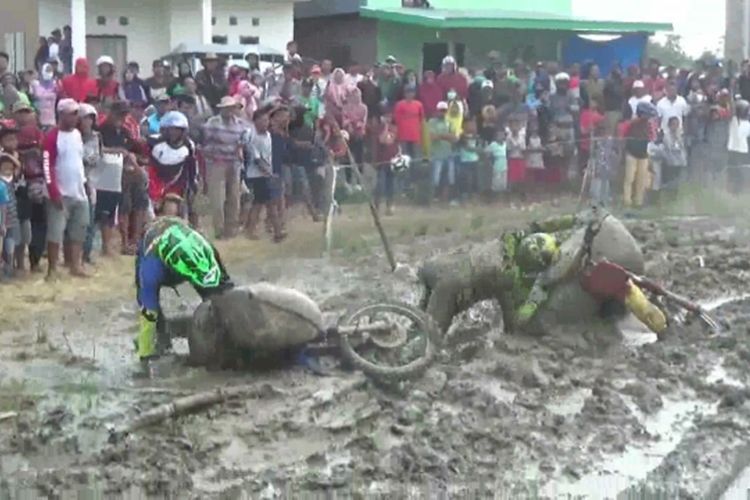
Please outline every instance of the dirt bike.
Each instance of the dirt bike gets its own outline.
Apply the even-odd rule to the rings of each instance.
[[[355,308],[340,318],[335,326],[326,326],[319,306],[306,295],[295,290],[265,283],[236,287],[200,304],[192,315],[165,319],[169,336],[187,337],[190,350],[188,360],[191,364],[217,368],[232,367],[244,354],[271,353],[304,348],[311,354],[327,353],[338,357],[351,367],[373,378],[393,381],[417,377],[429,366],[434,356],[437,327],[427,314],[409,305],[389,302],[375,303]]]

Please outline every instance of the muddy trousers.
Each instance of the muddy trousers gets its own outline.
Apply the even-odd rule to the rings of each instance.
[[[626,207],[634,205],[639,207],[643,205],[645,194],[650,183],[649,162],[648,158],[642,159],[636,158],[630,155],[626,155],[625,173],[623,191],[623,202]]]

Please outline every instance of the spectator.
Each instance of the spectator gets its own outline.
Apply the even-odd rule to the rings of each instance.
[[[600,112],[599,100],[594,99],[589,99],[587,107],[582,112],[580,118],[580,132],[579,155],[579,165],[582,171],[585,169],[590,157],[591,147],[591,139],[597,126],[605,118]]]
[[[378,120],[381,114],[381,109],[382,95],[379,88],[374,80],[374,69],[369,69],[357,85],[361,92],[363,101],[368,109],[368,116],[371,122]]]
[[[290,160],[292,164],[292,189],[296,188],[300,195],[314,222],[318,222],[321,218],[316,206],[313,201],[310,177],[319,177],[313,170],[324,163],[324,159],[320,158],[320,148],[316,147],[314,129],[313,124],[307,123],[307,109],[303,107],[296,107],[293,114],[294,118],[290,123],[289,131],[290,141]],[[312,89],[310,83],[307,79],[304,86],[308,92]]]
[[[112,107],[104,122],[99,128],[101,136],[104,168],[101,172],[103,189],[117,193],[117,178],[115,173],[118,169],[123,173],[120,188],[122,195],[118,209],[119,219],[118,223],[121,239],[121,253],[134,256],[137,242],[141,234],[144,225],[149,204],[147,189],[148,179],[145,170],[139,166],[134,156],[140,152],[140,147],[131,128],[126,126],[129,115],[127,103],[117,102]]]
[[[325,113],[333,118],[340,127],[342,124],[342,118],[343,108],[348,91],[348,87],[345,78],[345,74],[342,68],[336,68],[333,72],[331,81],[330,81],[325,94]]]
[[[296,41],[292,40],[286,44],[285,62],[292,62],[298,54],[298,45]]]
[[[63,35],[59,45],[59,57],[62,63],[64,73],[70,73],[73,67],[72,29],[69,25],[63,26]]]
[[[477,132],[476,119],[469,118],[465,121],[463,131],[458,144],[459,148],[458,185],[460,196],[464,201],[477,192],[478,187],[479,155],[480,150],[479,145],[480,138]]]
[[[310,71],[310,78],[313,83],[312,91],[312,95],[316,98],[322,100],[324,99],[327,89],[329,80],[327,76],[323,76],[321,67],[317,65],[313,65]]]
[[[613,135],[613,129],[609,128],[606,121],[598,121],[594,126],[594,139],[592,143],[591,160],[589,164],[592,170],[589,174],[591,179],[590,184],[590,195],[592,199],[600,204],[607,205],[611,203],[611,183],[620,164],[620,153],[616,138]]]
[[[42,145],[44,141],[44,135],[37,125],[36,115],[31,107],[23,104],[16,104],[14,116],[18,130],[18,150],[21,167],[20,177],[22,181],[17,190],[17,198],[20,202],[19,216],[21,220],[21,247],[16,253],[17,260],[16,267],[22,271],[25,267],[23,263],[26,244],[29,248],[29,259],[32,272],[39,272],[39,263],[43,253],[46,240],[45,191],[44,171],[42,167]]]
[[[171,83],[172,78],[168,71],[168,67],[167,63],[161,60],[154,60],[152,64],[152,76],[145,81],[148,94],[149,102],[154,103],[163,96],[167,96],[167,90]]]
[[[748,116],[748,112],[750,108],[750,103],[744,100],[736,101],[734,115],[731,119],[729,124],[728,141],[727,147],[728,151],[728,179],[729,183],[728,187],[730,191],[735,194],[741,193],[745,180],[743,173],[750,163],[750,156],[748,148],[748,141],[750,138],[750,120]]]
[[[253,195],[252,203],[245,226],[246,234],[249,239],[258,240],[257,226],[264,207],[272,221],[275,231],[278,222],[275,217],[276,213],[273,203],[270,181],[273,176],[272,165],[272,139],[269,129],[269,118],[266,110],[262,109],[257,111],[252,124],[242,135],[241,143],[243,148],[244,168],[244,177],[246,185]]]
[[[160,132],[160,123],[161,119],[166,113],[172,109],[172,105],[170,97],[165,93],[158,96],[155,100],[155,105],[156,111],[150,115],[148,117],[141,128],[141,134],[146,137],[151,136],[157,136]]]
[[[447,202],[455,185],[455,162],[453,152],[453,144],[457,142],[458,137],[449,123],[447,117],[449,106],[448,102],[442,101],[437,105],[438,115],[429,120],[428,125],[431,140],[430,153],[432,172],[432,184],[436,192],[440,192],[441,181],[444,174],[446,178],[445,186],[440,197]]]
[[[652,138],[652,129],[649,121],[657,114],[653,105],[647,102],[643,102],[638,105],[635,117],[627,127],[625,135],[625,143],[626,159],[623,198],[623,202],[626,207],[631,207],[634,203],[637,208],[643,205],[645,194],[649,186],[650,177],[649,172],[649,164],[648,145]]]
[[[446,115],[446,119],[449,125],[451,130],[457,138],[462,134],[463,120],[465,115],[463,102],[458,99],[456,92],[450,91],[448,94],[448,111]]]
[[[240,161],[239,150],[240,138],[247,127],[246,123],[237,117],[239,106],[231,96],[225,96],[219,104],[219,115],[208,120],[203,128],[203,140],[202,149],[206,163],[207,175],[206,182],[211,205],[214,233],[217,238],[227,238],[233,235],[237,226],[240,208],[239,203]]]
[[[49,50],[49,55],[50,59],[54,59],[60,62],[60,43],[62,39],[62,33],[58,28],[52,31],[51,35],[48,40]]]
[[[377,181],[374,196],[374,204],[379,211],[383,198],[385,198],[386,204],[386,215],[393,215],[394,183],[395,175],[391,166],[391,162],[400,152],[398,144],[398,132],[391,112],[387,111],[382,117],[377,133],[376,160]]]
[[[201,124],[213,116],[213,107],[205,96],[200,92],[200,88],[194,78],[186,78],[184,82],[185,90],[185,94],[193,98],[195,102],[195,110],[196,118]]]
[[[56,80],[61,81],[67,75],[72,74],[74,68],[70,68],[66,74],[60,68],[60,61],[56,58],[49,58],[48,63],[50,65]]]
[[[741,69],[741,73],[738,80],[738,90],[740,95],[742,99],[750,102],[750,61],[746,60],[742,62]]]
[[[648,68],[646,74],[642,80],[643,82],[646,94],[652,96],[654,102],[659,102],[664,95],[666,85],[666,81],[660,73],[660,65],[658,61],[652,58],[649,62]]]
[[[637,79],[632,85],[632,90],[633,94],[628,101],[628,106],[626,109],[627,113],[623,116],[628,119],[635,117],[638,105],[641,103],[646,103],[651,104],[652,100],[651,96],[647,92],[644,82]]]
[[[689,113],[690,108],[684,97],[678,95],[676,83],[670,81],[666,86],[666,94],[657,104],[657,109],[661,122],[661,129],[665,131],[668,129],[668,123],[671,118],[677,118],[679,122],[679,129],[682,130],[683,122]]]
[[[378,86],[383,97],[384,104],[392,108],[398,100],[398,94],[401,87],[401,81],[392,64],[386,63],[380,67],[380,74],[378,78]]]
[[[447,56],[443,59],[442,66],[442,72],[437,78],[437,82],[443,91],[444,97],[447,97],[448,92],[452,90],[456,92],[458,96],[461,100],[466,100],[468,96],[468,83],[465,77],[458,72],[456,61],[452,56]]]
[[[505,136],[506,138],[507,163],[507,186],[516,189],[523,186],[526,181],[526,162],[525,158],[526,140],[526,128],[519,116],[513,116],[510,120]]]
[[[602,103],[604,99],[604,95],[605,81],[601,78],[599,66],[594,64],[589,67],[589,77],[581,84],[582,94],[582,100],[585,104],[591,99],[595,99],[598,103]]]
[[[255,112],[258,108],[261,95],[260,94],[260,90],[249,81],[243,80],[239,82],[237,89],[237,93],[233,96],[246,115],[243,118],[249,123],[251,122]]]
[[[58,97],[58,82],[55,77],[50,65],[45,63],[40,74],[40,79],[33,82],[31,88],[31,96],[39,113],[39,123],[44,130],[52,129],[55,125],[55,107]]]
[[[34,59],[34,65],[36,70],[41,73],[43,69],[43,65],[48,63],[49,55],[49,45],[46,37],[41,36],[43,37],[39,37],[39,46],[36,52]]]
[[[662,167],[662,188],[672,193],[676,193],[680,185],[685,180],[685,173],[687,166],[687,153],[679,118],[674,116],[667,121],[667,129],[663,131],[661,144],[660,159]],[[750,137],[750,121],[745,126],[745,133]],[[740,158],[744,161],[743,166],[747,164],[747,153],[745,153],[745,158]],[[741,189],[741,178],[737,188]]]
[[[287,235],[284,229],[286,212],[285,205],[285,180],[286,176],[284,170],[290,159],[288,130],[289,114],[287,107],[279,106],[269,112],[272,147],[271,161],[272,171],[272,176],[269,181],[271,199],[268,205],[268,216],[267,223],[273,234],[273,242],[278,243],[285,239]]]
[[[0,52],[0,79],[4,78],[4,77],[9,71],[9,55],[5,52]]]
[[[618,123],[622,120],[622,113],[625,103],[625,88],[619,68],[614,68],[610,73],[609,77],[606,82],[602,94],[602,101],[603,109],[609,133],[615,131]]]
[[[77,128],[79,105],[74,99],[64,99],[59,102],[57,107],[59,118],[58,126],[50,131],[45,140],[44,153],[44,167],[49,197],[47,216],[47,239],[48,279],[55,280],[58,275],[57,265],[63,237],[67,237],[65,244],[68,248],[66,255],[70,256],[70,274],[77,277],[86,277],[82,264],[82,246],[89,221],[89,208],[86,190],[83,157],[83,141]]]
[[[93,106],[84,103],[80,105],[79,114],[79,123],[78,127],[83,141],[83,159],[87,182],[86,186],[89,204],[89,223],[83,246],[83,262],[91,263],[91,255],[93,248],[93,242],[96,230],[96,226],[99,221],[97,217],[97,210],[105,210],[108,203],[107,193],[98,193],[96,176],[102,155],[101,135],[94,128],[98,121],[97,111]],[[102,227],[102,255],[110,255],[110,239],[106,229]],[[121,168],[119,169],[118,182],[121,177]],[[111,215],[114,223],[114,210]]]
[[[301,88],[301,95],[296,100],[297,105],[305,111],[303,117],[305,125],[314,131],[318,120],[321,118],[321,104],[319,99],[313,95],[313,90],[314,84],[313,80],[309,79],[303,82]]]
[[[143,89],[143,93],[145,94],[146,98],[144,102],[150,103],[150,96],[149,89],[146,83],[140,76],[140,65],[136,62],[132,61],[127,64],[127,69],[134,74],[134,79]]]
[[[109,103],[119,98],[120,91],[119,84],[115,77],[115,68],[113,59],[109,56],[103,55],[97,59],[96,63],[98,75],[96,82],[97,90],[96,96],[101,103]]]
[[[148,102],[148,97],[142,81],[138,78],[137,73],[129,65],[123,73],[122,84],[119,88],[119,99],[130,102]]]
[[[62,88],[61,97],[72,99],[79,103],[85,102],[89,97],[97,95],[97,84],[96,80],[92,79],[89,74],[89,66],[86,58],[78,58],[75,63],[75,70],[73,74],[67,76],[62,79]]]
[[[20,231],[16,204],[14,174],[19,165],[18,160],[11,154],[4,152],[0,152],[0,239],[2,243],[0,247],[3,264],[1,281],[6,282],[14,277],[14,260],[16,244],[20,237]],[[0,134],[9,134],[8,129],[3,129]]]
[[[397,102],[393,110],[393,119],[397,128],[399,145],[402,153],[408,155],[414,159],[421,157],[422,129],[425,118],[425,113],[422,103],[416,99],[416,86],[410,86],[405,89],[404,100]]]
[[[192,69],[189,62],[183,61],[177,65],[178,73],[177,78],[173,79],[167,90],[168,95],[173,96],[184,93],[185,89],[184,84],[185,79],[193,77]]]
[[[491,182],[485,185],[489,187],[493,196],[506,192],[508,187],[508,181],[507,177],[508,169],[506,134],[504,130],[498,129],[494,140],[485,147],[485,153],[489,156],[491,163]]]
[[[501,106],[498,111],[500,123],[506,127],[512,119],[518,120],[523,128],[526,128],[529,118],[530,110],[524,99],[524,91],[520,84],[516,82],[511,87],[510,100]]]
[[[427,120],[437,114],[437,104],[443,100],[443,93],[441,87],[437,84],[435,73],[432,71],[425,71],[424,73],[422,82],[419,87],[418,92],[419,99],[423,106],[425,117]]]
[[[368,111],[367,107],[362,101],[360,89],[353,87],[349,90],[343,110],[343,130],[346,130],[349,135],[349,146],[355,162],[358,168],[362,168],[364,161],[364,145],[368,115]]]

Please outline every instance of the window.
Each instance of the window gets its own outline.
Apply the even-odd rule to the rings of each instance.
[[[259,37],[255,36],[240,36],[239,38],[240,44],[245,45],[259,44],[261,42],[260,41]]]
[[[125,26],[129,25],[129,18],[124,16],[120,16],[122,17],[119,17],[119,25],[121,26]]]
[[[104,16],[97,16],[96,21],[98,26],[99,25],[105,25],[106,23],[106,17]]]
[[[219,35],[214,35],[212,38],[212,43],[217,44],[226,45],[228,42],[228,37],[224,35],[225,36]]]
[[[402,0],[402,7],[423,8],[431,8],[429,0]]]
[[[251,21],[252,22],[252,26],[256,27],[260,25],[260,19],[256,17],[253,17]]]
[[[230,16],[229,19],[229,25],[232,26],[237,26],[238,22],[238,20],[236,16]]]

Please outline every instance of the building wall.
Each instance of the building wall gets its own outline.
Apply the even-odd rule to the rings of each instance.
[[[143,68],[150,68],[151,61],[172,51],[180,42],[201,42],[201,0],[87,0],[87,35],[127,35],[127,59],[137,61]],[[238,44],[240,35],[259,36],[261,44],[284,51],[287,42],[294,36],[293,0],[213,0],[215,23],[212,34],[227,36],[229,44]],[[39,0],[39,32],[48,34],[54,29],[70,23],[69,0]],[[128,26],[121,26],[118,19],[122,16],[128,17]],[[237,26],[230,26],[230,16],[237,16]],[[99,16],[106,17],[106,25],[96,24]],[[253,26],[253,18],[258,19],[258,26]]]
[[[34,58],[38,45],[38,16],[36,0],[0,0],[0,49],[10,54],[12,65],[15,61],[15,66],[32,67]],[[16,70],[23,68],[12,68]],[[23,33],[23,35],[13,35]]]
[[[746,4],[750,3],[746,0],[726,0],[725,57],[734,61],[740,61],[747,57],[748,49],[746,45],[745,34],[750,22],[749,13],[745,11]]]
[[[553,13],[563,15],[568,15],[572,13],[572,0],[528,0],[524,2],[519,2],[516,0],[494,0],[490,2],[486,0],[429,0],[432,8],[441,9],[478,10],[483,10],[494,9],[498,10],[533,11],[540,11]],[[402,6],[402,0],[366,0],[366,4],[368,8],[397,8]]]
[[[334,64],[343,66],[353,63],[369,65],[375,62],[377,58],[377,21],[369,19],[365,19],[355,16],[338,16],[322,18],[316,18],[296,19],[294,38],[298,43],[304,56],[319,60],[332,58],[341,59],[336,57],[344,47],[348,47],[349,53],[349,60],[334,60]]]

